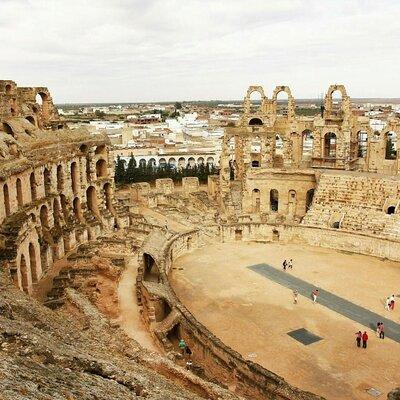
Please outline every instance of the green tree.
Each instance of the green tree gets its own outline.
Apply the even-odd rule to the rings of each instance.
[[[125,174],[125,181],[130,183],[137,182],[136,177],[137,177],[136,168],[136,161],[132,153],[131,154],[128,164]]]
[[[115,169],[115,181],[117,184],[124,183],[125,181],[125,164],[124,160],[122,160],[120,156],[117,156],[117,159]]]

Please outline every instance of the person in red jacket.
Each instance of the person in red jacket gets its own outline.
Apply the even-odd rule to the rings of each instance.
[[[366,331],[365,330],[362,336],[363,348],[367,348],[368,335]]]

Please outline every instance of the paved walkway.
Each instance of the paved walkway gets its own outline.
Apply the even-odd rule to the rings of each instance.
[[[330,292],[324,290],[294,276],[289,272],[281,271],[267,264],[259,264],[247,267],[253,271],[281,285],[293,290],[296,289],[300,295],[304,296],[311,300],[311,293],[313,289],[318,288],[320,294],[317,300],[318,303],[356,322],[375,331],[377,322],[383,322],[385,327],[385,336],[399,343],[400,343],[400,324],[394,322],[376,313],[370,311]]]

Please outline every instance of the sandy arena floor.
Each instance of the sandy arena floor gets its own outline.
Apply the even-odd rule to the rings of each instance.
[[[400,293],[400,264],[375,258],[307,246],[235,242],[215,245],[191,252],[175,261],[171,282],[181,300],[194,315],[218,337],[245,357],[254,361],[285,378],[291,384],[324,396],[329,399],[373,399],[365,390],[372,387],[379,389],[383,393],[379,398],[386,398],[386,393],[400,384],[400,344],[390,339],[379,340],[373,331],[318,304],[312,304],[310,299],[300,296],[298,305],[294,305],[292,291],[248,269],[252,264],[265,263],[280,269],[284,258],[294,258],[294,269],[289,273],[399,323],[400,319],[400,298],[393,312],[384,311],[383,301],[387,295]],[[306,346],[288,336],[287,332],[303,327],[324,338],[320,341]],[[367,350],[355,347],[355,333],[359,330],[367,330],[370,338]]]

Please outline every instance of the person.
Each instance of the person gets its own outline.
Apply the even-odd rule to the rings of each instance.
[[[380,337],[380,324],[382,323],[378,322],[377,321],[376,336],[379,337]]]
[[[361,345],[362,335],[361,331],[359,331],[355,334],[356,336],[356,341],[357,347],[360,347]]]
[[[286,271],[287,263],[286,259],[284,260],[282,266],[283,264],[283,270]]]
[[[165,230],[168,231],[168,222],[169,221],[165,220]]]
[[[385,334],[384,333],[384,326],[383,322],[380,322],[379,329],[379,338],[384,339]]]
[[[299,291],[295,290],[293,291],[294,303],[295,304],[299,303],[298,302],[298,292]]]
[[[387,297],[386,300],[385,304],[385,308],[388,312],[390,308],[390,297]]]
[[[288,263],[288,269],[293,269],[293,261],[291,258]]]
[[[178,345],[182,353],[183,356],[185,354],[186,344],[184,340],[185,339],[180,339],[179,343]]]
[[[393,293],[391,297],[390,295],[390,302],[389,307],[392,312],[394,310],[395,302],[395,297]]]
[[[362,335],[362,339],[363,345],[362,347],[366,349],[367,347],[368,335],[366,331],[364,331],[364,333]]]
[[[312,295],[313,303],[316,303],[317,297],[319,295],[319,291],[318,289],[314,289],[312,292]]]

